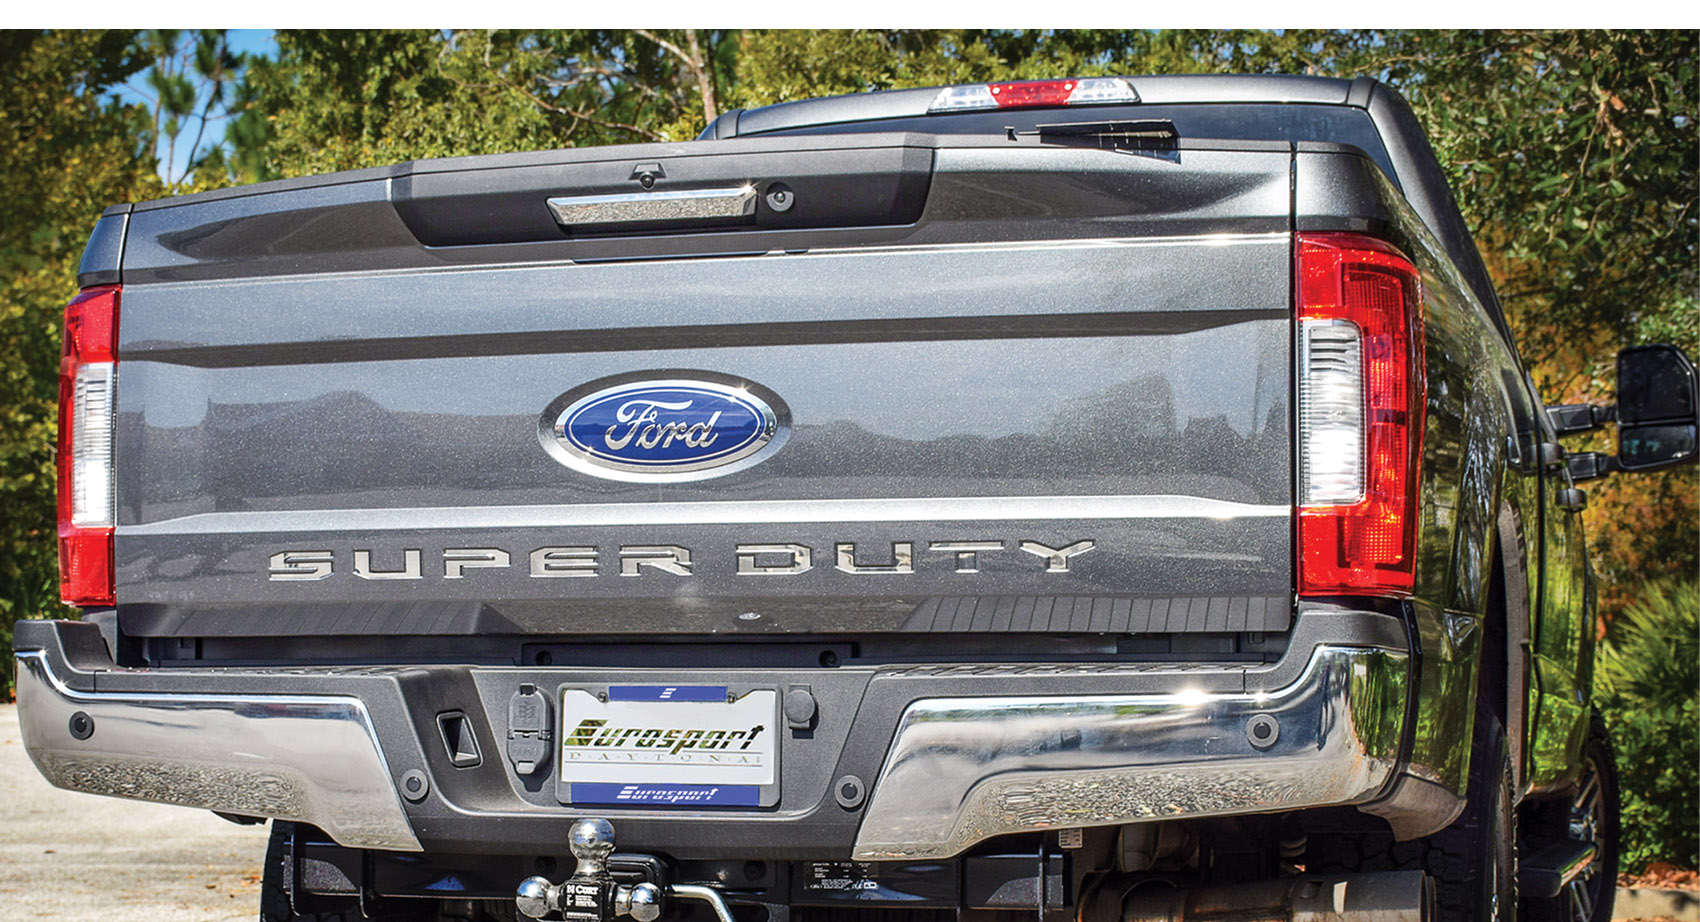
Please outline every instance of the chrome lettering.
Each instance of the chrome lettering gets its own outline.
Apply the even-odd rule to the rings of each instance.
[[[505,550],[481,548],[449,548],[444,551],[444,579],[464,579],[466,569],[487,568],[506,568],[510,566],[510,555]]]
[[[1046,559],[1047,564],[1046,571],[1056,573],[1069,572],[1070,559],[1095,548],[1095,542],[1089,539],[1079,541],[1062,548],[1052,548],[1040,542],[1028,540],[1021,541],[1019,547],[1023,551]]]
[[[858,564],[856,560],[856,547],[854,543],[839,543],[835,544],[836,558],[836,569],[843,572],[856,574],[862,573],[909,574],[914,572],[912,542],[892,542],[892,564]]]
[[[740,576],[796,577],[814,570],[814,551],[806,544],[791,542],[735,543],[730,561],[714,560],[714,569],[723,573],[727,567]],[[601,569],[602,547],[588,546],[543,546],[528,553],[528,578],[564,578],[593,577],[614,571]],[[855,575],[899,575],[916,573],[915,541],[892,541],[889,558],[862,559],[879,553],[849,541],[833,543],[834,570]],[[638,577],[648,569],[680,577],[695,576],[694,551],[681,545],[620,545],[608,551],[618,556],[618,576]],[[304,549],[279,551],[268,556],[268,581],[323,581],[336,575],[336,557],[346,551]],[[416,548],[401,549],[399,569],[376,569],[374,556],[393,564],[395,550],[353,549],[351,573],[362,580],[423,580],[422,551]],[[465,579],[469,570],[511,568],[512,556],[506,549],[453,547],[442,550],[443,579]],[[979,574],[982,554],[1009,549],[1010,542],[995,540],[950,540],[925,542],[925,551],[954,555],[954,573]],[[1045,573],[1070,573],[1074,559],[1096,548],[1096,540],[1083,539],[1056,547],[1032,539],[1015,542],[1017,549],[1040,559]],[[943,567],[943,560],[928,567]]]
[[[368,580],[414,580],[421,579],[421,551],[417,549],[406,549],[403,554],[403,569],[395,571],[377,571],[372,568],[372,552],[368,550],[356,550],[354,554],[353,571],[356,576]]]
[[[555,578],[592,577],[597,575],[598,559],[598,548],[589,546],[572,547],[546,547],[537,549],[530,554],[529,575],[534,578]]]
[[[640,568],[647,567],[678,576],[691,576],[691,552],[687,548],[668,545],[624,546],[620,548],[620,576],[633,577],[641,575]]]
[[[333,575],[333,551],[284,551],[271,555],[268,579],[274,581],[314,581],[328,578]]]
[[[949,552],[955,554],[956,573],[979,573],[978,553],[1002,550],[1005,546],[1003,541],[935,541],[928,544],[929,551]]]
[[[617,424],[609,427],[603,437],[604,444],[611,450],[619,450],[634,443],[641,449],[667,448],[677,439],[693,449],[711,446],[719,436],[713,430],[724,411],[716,411],[706,421],[690,424],[680,421],[660,423],[660,411],[682,411],[692,407],[695,401],[670,402],[641,399],[635,399],[622,404],[615,414]]]
[[[737,575],[795,575],[812,570],[812,550],[804,544],[740,544],[736,546]],[[785,555],[790,559],[785,563],[761,563],[758,558],[764,556]]]

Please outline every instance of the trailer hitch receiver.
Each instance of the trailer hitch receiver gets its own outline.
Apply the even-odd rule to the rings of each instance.
[[[611,922],[624,916],[639,922],[654,922],[662,913],[664,900],[670,898],[691,899],[709,903],[720,922],[735,922],[717,890],[708,887],[687,885],[661,886],[649,881],[627,886],[616,882],[608,869],[608,859],[615,849],[614,829],[608,821],[598,818],[585,818],[574,822],[569,834],[569,847],[577,862],[573,875],[558,885],[542,877],[531,877],[521,882],[516,893],[516,907],[523,916],[539,919],[557,910],[565,922]]]

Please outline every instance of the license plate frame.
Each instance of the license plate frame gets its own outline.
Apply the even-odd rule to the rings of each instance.
[[[573,684],[558,685],[555,696],[559,715],[555,745],[557,799],[564,804],[655,809],[752,808],[777,806],[780,796],[781,721],[779,689],[770,685],[739,686],[683,684]]]

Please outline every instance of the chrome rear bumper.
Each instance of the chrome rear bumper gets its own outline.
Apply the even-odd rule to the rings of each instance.
[[[393,785],[366,706],[360,699],[344,696],[86,693],[69,688],[53,674],[43,651],[19,651],[17,687],[22,741],[39,770],[54,785],[71,790],[314,824],[347,846],[406,851],[421,850]],[[66,731],[78,713],[90,721],[86,738]]]
[[[817,860],[945,859],[994,836],[1027,831],[1366,804],[1384,794],[1398,768],[1409,697],[1408,655],[1387,638],[1354,644],[1316,640],[1329,621],[1315,620],[1309,640],[1284,663],[1239,667],[1154,663],[1117,673],[1067,666],[1036,682],[1029,669],[965,668],[966,680],[885,669],[794,674],[834,692],[813,735],[786,739],[780,764],[792,772],[778,810],[730,811],[628,809],[616,816],[641,848],[693,856],[737,854]],[[348,847],[403,851],[477,849],[501,854],[558,840],[564,823],[581,812],[543,795],[528,801],[487,787],[469,791],[435,738],[412,725],[436,690],[473,678],[488,694],[481,704],[460,691],[454,702],[501,740],[511,687],[659,679],[658,671],[449,666],[359,670],[121,669],[93,652],[69,656],[64,638],[93,627],[63,622],[31,628],[31,647],[18,651],[19,722],[28,752],[48,781],[67,789],[309,823]],[[839,807],[828,784],[847,766],[874,782],[862,811]],[[667,681],[727,682],[728,671],[674,671]],[[746,669],[739,681],[783,686],[792,674]],[[397,784],[416,774],[424,788],[404,803]],[[511,777],[501,755],[487,751],[484,771]],[[996,696],[972,693],[1012,688],[1045,689],[1043,694]],[[92,720],[92,733],[80,734],[74,716]]]
[[[933,699],[916,701],[904,712],[856,840],[855,856],[862,860],[944,858],[995,835],[1041,829],[1119,824],[1147,820],[1270,812],[1367,801],[1381,792],[1395,772],[1407,701],[1407,655],[1383,649],[1318,646],[1300,678],[1275,692],[1245,695],[1196,692],[1117,696]]]

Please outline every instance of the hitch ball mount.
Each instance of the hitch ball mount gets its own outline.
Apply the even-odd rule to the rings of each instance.
[[[539,919],[556,910],[566,922],[611,922],[621,917],[628,917],[636,922],[654,922],[661,915],[666,899],[688,899],[709,903],[719,922],[735,922],[718,891],[710,887],[680,884],[662,886],[648,882],[628,886],[614,882],[606,862],[615,849],[614,829],[608,821],[598,818],[585,818],[574,822],[569,834],[569,847],[577,862],[574,874],[558,885],[542,877],[531,877],[521,882],[516,893],[516,907],[523,916]]]

